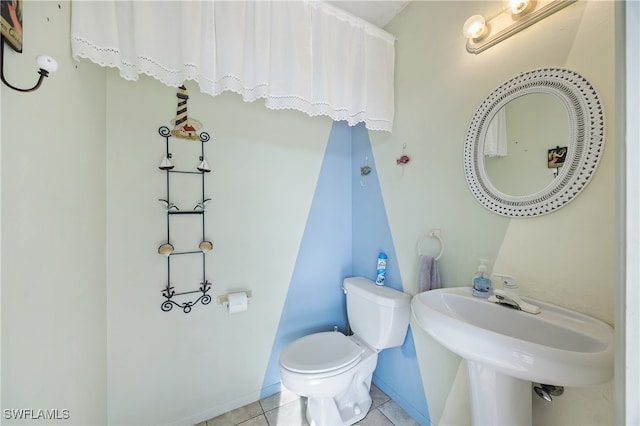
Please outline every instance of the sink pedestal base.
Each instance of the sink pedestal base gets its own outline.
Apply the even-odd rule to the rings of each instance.
[[[468,373],[472,425],[483,425],[528,426],[532,425],[532,403],[531,382],[522,380],[500,373],[488,366],[472,361],[466,360]]]

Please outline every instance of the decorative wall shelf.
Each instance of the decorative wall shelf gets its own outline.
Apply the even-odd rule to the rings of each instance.
[[[189,313],[194,305],[201,303],[206,306],[212,299],[208,293],[212,285],[207,279],[205,256],[212,248],[212,243],[207,240],[205,234],[205,208],[209,199],[205,198],[205,176],[210,170],[204,158],[204,144],[210,140],[209,134],[205,132],[199,133],[200,149],[200,163],[196,171],[174,170],[174,166],[171,161],[172,155],[169,148],[170,144],[170,138],[174,136],[167,126],[161,126],[158,130],[159,134],[166,139],[166,155],[159,168],[166,172],[166,198],[160,200],[166,207],[166,242],[159,247],[158,252],[167,257],[167,282],[165,287],[162,291],[162,295],[165,299],[161,305],[162,311],[168,312],[175,306],[181,308],[184,313]],[[197,256],[201,256],[202,274],[201,281],[195,290],[177,292],[171,282],[171,273],[172,259],[176,256]],[[201,243],[192,250],[175,251],[171,241],[172,216],[191,216],[201,218]],[[184,174],[191,175],[199,181],[201,198],[196,202],[193,210],[181,210],[171,202],[170,183],[173,174]],[[197,140],[184,143],[197,144]]]

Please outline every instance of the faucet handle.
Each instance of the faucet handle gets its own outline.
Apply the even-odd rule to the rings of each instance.
[[[490,302],[499,303],[506,303],[522,311],[536,315],[540,313],[540,308],[539,306],[528,303],[523,300],[515,293],[498,289],[494,289],[494,294],[489,299]]]
[[[504,289],[511,290],[515,290],[518,288],[518,284],[517,284],[515,279],[511,276],[502,274],[494,273],[493,275],[497,277],[501,280]]]

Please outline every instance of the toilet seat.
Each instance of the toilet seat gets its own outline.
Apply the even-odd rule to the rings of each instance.
[[[281,352],[280,359],[281,366],[292,372],[310,374],[326,373],[356,364],[360,359],[364,350],[351,339],[339,332],[323,332],[305,336],[295,341],[289,345]]]

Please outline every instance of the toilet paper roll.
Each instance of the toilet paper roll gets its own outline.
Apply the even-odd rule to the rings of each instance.
[[[228,294],[228,312],[231,314],[247,311],[248,307],[248,300],[247,295],[244,291],[239,293]]]

